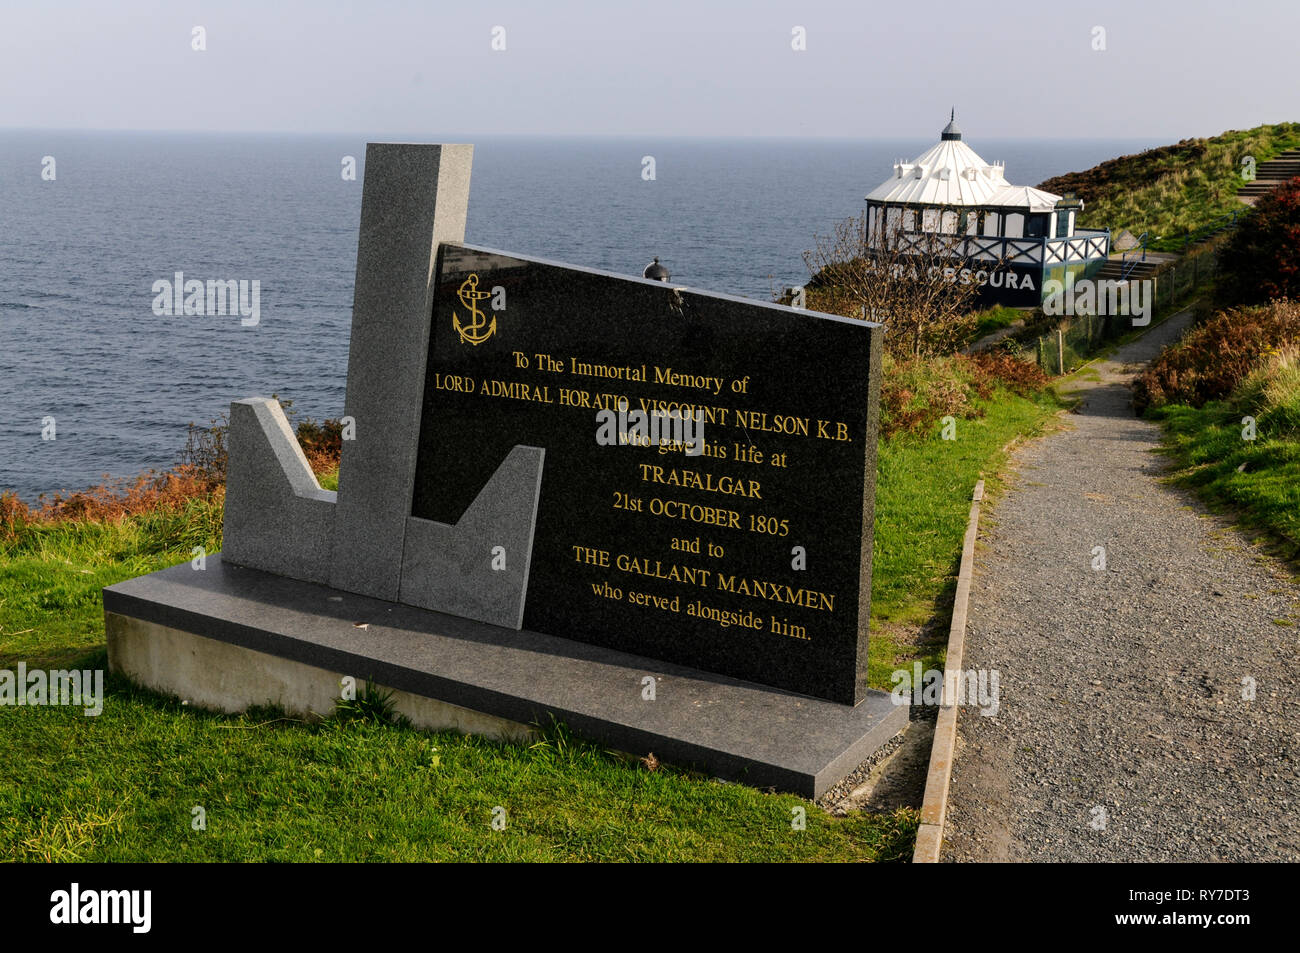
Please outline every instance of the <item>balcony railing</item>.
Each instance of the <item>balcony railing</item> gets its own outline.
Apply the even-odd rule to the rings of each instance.
[[[955,257],[992,262],[1003,261],[1009,264],[1033,264],[1052,265],[1106,258],[1109,253],[1109,230],[1089,230],[1077,229],[1074,235],[1067,237],[1018,238],[998,236],[969,236],[961,241],[957,235],[940,235],[943,239],[952,241],[951,255]],[[921,232],[898,232],[898,239],[904,253],[925,253],[933,251],[930,237],[935,233]]]

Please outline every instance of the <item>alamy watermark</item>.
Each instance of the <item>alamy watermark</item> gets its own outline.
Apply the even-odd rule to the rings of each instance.
[[[653,446],[682,451],[689,456],[700,456],[704,450],[704,413],[699,410],[674,409],[670,410],[628,410],[628,402],[620,399],[617,411],[606,409],[596,411],[596,443],[602,446]]]
[[[260,323],[260,280],[210,279],[205,282],[198,279],[185,279],[183,271],[176,271],[173,280],[159,279],[153,283],[152,290],[155,296],[151,307],[155,316],[241,316],[241,325],[248,327],[255,326]]]
[[[85,716],[94,717],[102,713],[104,670],[28,670],[25,662],[19,662],[16,671],[0,670],[0,706],[83,706]]]
[[[1130,281],[1079,279],[1068,285],[1052,278],[1044,283],[1043,313],[1052,316],[1075,316],[1090,315],[1131,317],[1133,327],[1142,327],[1150,324],[1155,298],[1155,284],[1148,279]]]
[[[891,681],[896,687],[890,692],[895,705],[933,705],[948,704],[980,707],[981,716],[996,716],[1000,706],[1000,674],[998,670],[976,669],[952,672],[946,679],[944,672],[936,669],[923,670],[920,661],[914,663],[912,670],[898,669],[891,674]]]
[[[51,924],[60,925],[92,924],[101,925],[130,925],[133,933],[140,934],[151,932],[152,890],[104,890],[82,889],[80,883],[72,882],[68,890],[56,890],[50,895],[51,907],[49,917]]]

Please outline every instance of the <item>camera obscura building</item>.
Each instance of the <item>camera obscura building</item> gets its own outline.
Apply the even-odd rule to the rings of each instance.
[[[987,163],[964,142],[954,117],[941,133],[941,141],[910,162],[896,161],[893,175],[866,196],[870,247],[893,247],[895,242],[901,252],[933,246],[935,235],[954,260],[953,280],[980,284],[980,304],[1034,307],[1042,303],[1044,283],[1054,278],[1066,285],[1099,271],[1109,255],[1110,231],[1076,229],[1076,216],[1084,204],[1034,188],[1007,183],[1004,162]]]

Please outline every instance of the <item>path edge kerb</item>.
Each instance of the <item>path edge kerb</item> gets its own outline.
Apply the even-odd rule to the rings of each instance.
[[[913,858],[913,863],[935,863],[940,860],[943,832],[955,747],[958,707],[958,699],[949,696],[949,688],[960,684],[960,673],[963,659],[966,624],[972,580],[974,553],[985,480],[980,479],[973,490],[966,532],[963,543],[945,662],[943,690],[933,741]]]

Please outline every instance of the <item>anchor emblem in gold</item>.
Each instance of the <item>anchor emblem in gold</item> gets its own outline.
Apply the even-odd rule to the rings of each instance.
[[[479,276],[471,273],[458,289],[458,296],[461,302],[469,310],[468,322],[463,326],[453,310],[453,327],[459,333],[462,343],[478,345],[489,339],[497,329],[496,319],[494,315],[489,326],[487,317],[478,307],[478,302],[493,296],[490,291],[478,291]]]

